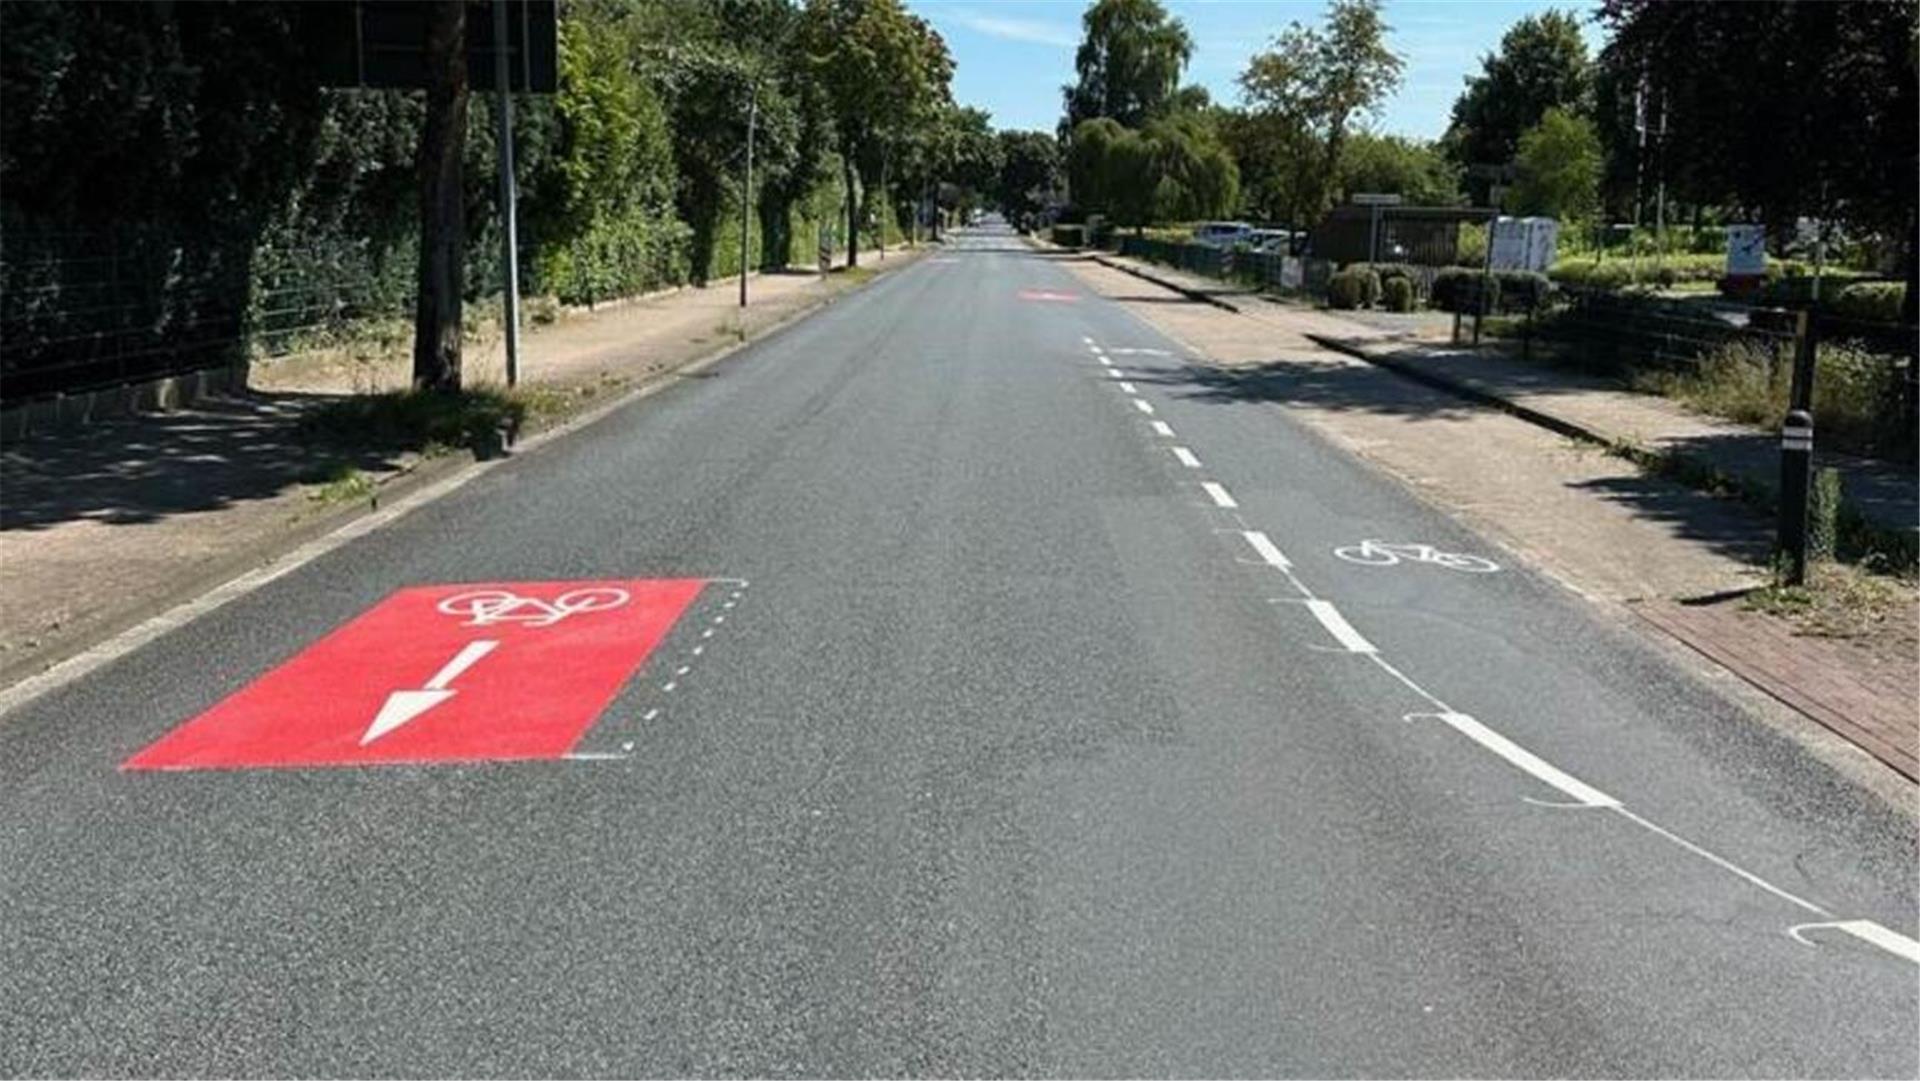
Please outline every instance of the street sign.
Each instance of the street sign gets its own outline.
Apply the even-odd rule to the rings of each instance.
[[[308,41],[324,87],[419,89],[425,85],[425,42],[430,0],[304,0],[301,6],[304,38]],[[467,0],[466,24],[469,90],[488,91],[499,89],[495,51],[496,27],[505,25],[508,89],[514,92],[555,93],[558,82],[556,0],[497,0],[505,6],[504,19],[497,20],[490,0]]]
[[[1399,194],[1387,193],[1357,193],[1351,196],[1351,203],[1355,205],[1372,206],[1394,206],[1401,205],[1404,201],[1403,196]]]
[[[641,665],[707,583],[699,578],[438,585],[400,590],[215,706],[182,724],[122,764],[125,770],[165,770],[332,766],[563,757],[597,719],[632,673]]]

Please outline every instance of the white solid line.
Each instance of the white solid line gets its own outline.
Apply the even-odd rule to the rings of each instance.
[[[1158,420],[1151,422],[1154,430],[1158,435],[1169,438],[1174,437],[1174,433],[1170,426],[1163,422]]]
[[[630,755],[616,752],[570,752],[565,757],[570,760],[579,761],[600,761],[621,760],[630,757]]]
[[[1238,504],[1222,485],[1211,481],[1200,484],[1217,506],[1222,508],[1231,509],[1237,508]]]
[[[1620,805],[1614,805],[1612,810],[1644,828],[1780,898],[1820,916],[1831,916],[1829,911],[1775,885],[1720,856],[1652,822]]]
[[[1244,531],[1243,536],[1266,563],[1283,570],[1291,569],[1291,563],[1263,531]]]
[[[1448,711],[1432,715],[1516,767],[1587,806],[1620,808],[1618,800],[1564,772],[1466,714]]]
[[[1814,945],[1803,937],[1802,931],[1830,928],[1840,930],[1912,962],[1920,963],[1920,942],[1900,934],[1870,920],[1849,920],[1829,922],[1802,924],[1789,929],[1788,935],[1803,944]]]
[[[1151,415],[1155,411],[1150,403],[1139,399],[1135,399],[1133,404],[1143,413]]]
[[[1330,601],[1311,599],[1304,603],[1327,631],[1349,651],[1354,653],[1371,654],[1377,652],[1374,646],[1351,625]]]
[[[500,642],[492,640],[476,640],[468,643],[422,687],[427,690],[443,690],[454,679],[497,647]]]
[[[1202,464],[1199,460],[1187,447],[1176,446],[1171,449],[1175,457],[1186,467],[1196,469],[1201,468]]]
[[[1134,384],[1128,381],[1123,380],[1118,383],[1119,388],[1126,394],[1137,394],[1138,392]]]

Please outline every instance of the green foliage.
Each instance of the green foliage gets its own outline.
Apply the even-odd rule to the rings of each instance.
[[[1400,84],[1403,59],[1387,45],[1388,28],[1381,18],[1379,0],[1331,0],[1323,29],[1292,23],[1265,52],[1253,56],[1238,82],[1257,123],[1235,134],[1236,143],[1255,151],[1241,160],[1253,175],[1252,188],[1266,201],[1287,205],[1286,220],[1300,225],[1318,216],[1334,189],[1352,121],[1374,115]]]
[[[1498,283],[1499,302],[1503,310],[1515,312],[1537,311],[1545,302],[1553,287],[1547,276],[1536,272],[1515,270],[1495,271],[1494,277]]]
[[[1077,204],[1084,212],[1105,214],[1120,226],[1141,227],[1156,221],[1204,219],[1225,214],[1237,200],[1238,174],[1231,157],[1205,124],[1191,115],[1157,118],[1140,131],[1131,130],[1106,117],[1088,121],[1075,129],[1067,168]]]
[[[1330,307],[1345,310],[1374,307],[1378,301],[1383,287],[1380,276],[1369,269],[1359,266],[1354,266],[1343,269],[1332,276],[1328,284],[1328,298]]]
[[[1357,192],[1382,192],[1402,194],[1408,203],[1421,206],[1445,206],[1460,203],[1459,170],[1432,144],[1399,136],[1357,132],[1347,141],[1342,150],[1338,173],[1338,186],[1349,196]]]
[[[1443,141],[1454,161],[1461,165],[1506,163],[1516,158],[1522,134],[1538,125],[1551,109],[1585,114],[1591,97],[1592,69],[1576,14],[1551,10],[1519,19],[1504,33],[1498,52],[1483,57],[1481,74],[1467,78],[1467,86],[1453,105],[1451,122]]]
[[[1394,277],[1382,279],[1382,295],[1383,305],[1388,311],[1405,313],[1413,310],[1415,302],[1415,292],[1411,279],[1404,277]]]
[[[1194,46],[1182,21],[1169,15],[1157,0],[1095,0],[1082,15],[1083,41],[1075,55],[1076,84],[1062,88],[1066,107],[1061,131],[1071,133],[1083,122],[1102,117],[1111,118],[1125,127],[1136,128],[1168,111]]]
[[[1905,283],[1896,282],[1862,282],[1840,285],[1834,290],[1832,302],[1827,307],[1833,314],[1843,318],[1865,321],[1898,322],[1906,289]]]
[[[1064,181],[1064,165],[1058,141],[1048,133],[1036,131],[1003,131],[998,134],[1001,169],[994,188],[994,197],[1009,219],[1017,223],[1041,210],[1050,194],[1059,190]]]
[[[1839,522],[1843,499],[1841,476],[1837,468],[1823,467],[1815,471],[1809,495],[1808,538],[1808,555],[1815,559],[1831,559],[1835,555],[1839,530]]]
[[[1560,259],[1550,268],[1549,275],[1553,281],[1576,287],[1616,290],[1634,285],[1667,288],[1680,283],[1718,281],[1725,272],[1725,256],[1717,254],[1671,254],[1659,257],[1576,257]]]
[[[1538,123],[1520,136],[1515,162],[1518,179],[1511,197],[1511,209],[1517,214],[1548,216],[1572,221],[1589,218],[1597,208],[1602,161],[1601,144],[1590,120],[1559,108],[1550,108]]]
[[[1911,456],[1912,446],[1904,443],[1899,430],[1897,359],[1842,343],[1822,342],[1817,352],[1813,402],[1816,446],[1897,459]],[[1672,397],[1699,411],[1772,430],[1778,426],[1787,410],[1792,368],[1790,351],[1753,339],[1737,337],[1706,351],[1692,369],[1676,373],[1653,373],[1642,378],[1643,388]]]
[[[1498,308],[1500,297],[1500,278],[1474,270],[1458,267],[1441,269],[1436,275],[1431,286],[1430,302],[1434,308],[1462,314],[1491,313]]]

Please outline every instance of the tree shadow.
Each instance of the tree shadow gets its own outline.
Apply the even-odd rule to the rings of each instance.
[[[151,522],[173,515],[215,510],[246,501],[272,498],[298,484],[320,481],[341,470],[380,471],[399,467],[401,447],[347,446],[304,430],[301,419],[335,398],[329,394],[253,393],[202,400],[189,409],[108,419],[70,430],[35,433],[0,447],[0,530],[34,530],[82,519],[118,525]]]

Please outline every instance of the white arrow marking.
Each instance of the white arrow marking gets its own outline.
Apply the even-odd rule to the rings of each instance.
[[[448,684],[498,646],[499,642],[492,640],[477,640],[468,643],[420,689],[405,689],[391,692],[359,742],[363,746],[402,726],[455,695],[455,691],[446,688]]]

